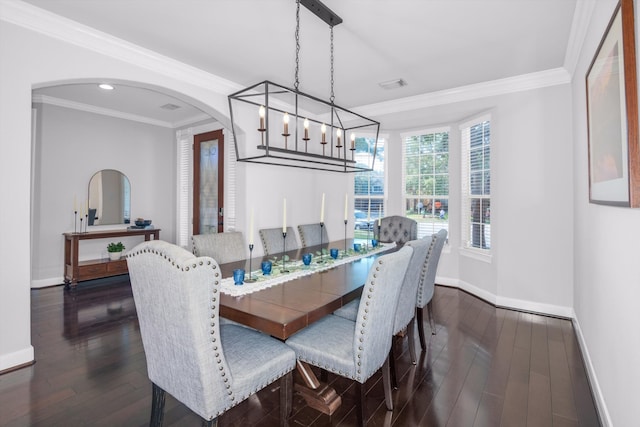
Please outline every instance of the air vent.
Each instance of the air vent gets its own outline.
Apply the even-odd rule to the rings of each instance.
[[[168,103],[164,105],[160,107],[160,108],[168,110],[175,110],[181,108],[180,106],[174,104]]]
[[[407,82],[403,79],[399,78],[401,79],[397,79],[379,83],[379,86],[385,89],[394,89],[402,87],[407,85]]]

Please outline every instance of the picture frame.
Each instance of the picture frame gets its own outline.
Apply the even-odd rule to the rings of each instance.
[[[638,208],[640,204],[640,148],[638,138],[638,105],[635,48],[634,0],[620,0],[615,10],[587,72],[586,79],[589,174],[589,203]]]

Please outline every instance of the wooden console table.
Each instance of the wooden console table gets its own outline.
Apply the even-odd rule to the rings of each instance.
[[[79,240],[102,239],[133,236],[144,236],[146,241],[150,240],[153,235],[153,240],[158,240],[160,229],[125,229],[123,230],[114,230],[96,231],[81,233],[63,233],[65,240],[64,271],[64,277],[65,289],[69,289],[71,285],[76,286],[78,281],[88,280],[124,274],[128,273],[126,258],[122,258],[118,260],[114,261],[107,259],[98,259],[79,261]]]

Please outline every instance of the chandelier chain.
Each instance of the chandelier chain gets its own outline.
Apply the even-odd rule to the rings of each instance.
[[[334,104],[335,97],[334,90],[334,41],[333,24],[330,28],[330,84],[331,88],[330,99],[331,104]]]
[[[300,38],[299,34],[300,28],[300,0],[297,0],[296,17],[296,28],[295,32],[296,48],[296,59],[295,76],[294,87],[297,92],[299,88],[299,67],[300,45]]]

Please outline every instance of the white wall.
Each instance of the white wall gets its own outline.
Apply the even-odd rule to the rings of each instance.
[[[104,169],[115,169],[123,173],[129,178],[131,189],[131,218],[143,217],[152,220],[155,228],[161,228],[160,236],[163,240],[175,241],[175,135],[172,129],[45,104],[37,104],[38,120],[36,143],[36,154],[38,161],[34,171],[34,213],[32,273],[32,287],[62,283],[64,254],[61,250],[64,243],[62,232],[74,232],[73,200],[77,199],[79,206],[87,200],[89,179],[98,171]],[[81,241],[80,248],[80,259],[107,258],[106,246],[109,240]],[[128,250],[141,241],[140,237],[120,238]],[[124,229],[126,224],[110,227]],[[89,230],[106,227],[88,227]]]
[[[587,362],[595,392],[606,404],[603,415],[609,425],[622,426],[637,425],[640,415],[637,386],[640,381],[640,335],[637,330],[640,323],[640,311],[637,306],[640,299],[640,271],[637,257],[640,252],[640,210],[589,204],[588,171],[588,139],[587,135],[585,82],[584,77],[615,7],[617,1],[607,0],[596,3],[594,13],[577,67],[573,84],[573,148],[574,170],[574,257],[575,261],[574,306],[576,319],[584,346],[587,350]],[[640,25],[640,12],[636,9],[635,18],[636,26]],[[638,26],[636,32],[636,48],[640,48],[638,41]],[[640,57],[637,51],[636,60]]]

